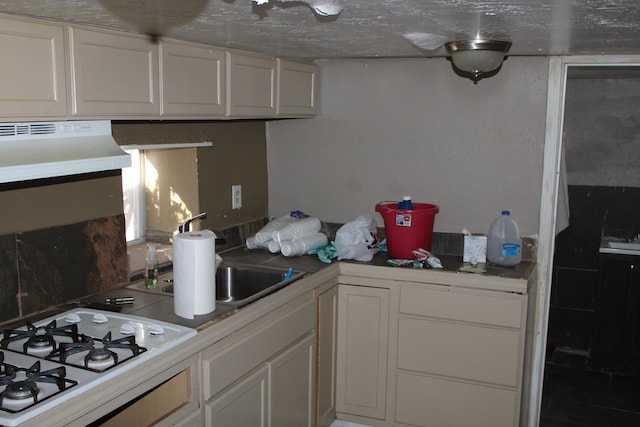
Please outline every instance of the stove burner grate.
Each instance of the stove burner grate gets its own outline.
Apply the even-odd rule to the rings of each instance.
[[[127,336],[113,340],[110,330],[101,340],[92,338],[82,334],[79,342],[67,343],[60,343],[57,349],[52,352],[46,359],[55,361],[97,372],[103,372],[148,350],[138,345],[135,340],[135,336]],[[75,358],[74,355],[80,355]],[[117,349],[121,351],[114,351]]]
[[[0,410],[12,413],[17,413],[53,396],[69,388],[78,384],[78,382],[66,378],[66,370],[63,366],[50,369],[42,372],[40,361],[35,362],[30,368],[17,367],[3,362],[4,358],[4,353],[0,352],[0,362],[1,366],[0,381]],[[50,384],[54,385],[53,389],[47,394],[41,392],[41,387],[46,384]],[[22,403],[28,400],[31,402]]]
[[[70,338],[73,342],[77,342],[80,338],[77,324],[72,324],[58,327],[55,319],[43,327],[37,327],[27,321],[26,324],[26,329],[9,329],[3,331],[3,337],[0,341],[0,348],[5,349],[9,349],[10,344],[18,341],[25,340],[22,346],[22,353],[26,354],[30,354],[29,349],[48,349],[55,350],[57,346],[56,337],[63,337]]]

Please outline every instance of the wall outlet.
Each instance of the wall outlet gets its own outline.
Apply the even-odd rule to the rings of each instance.
[[[242,206],[242,192],[241,185],[237,184],[239,185],[232,185],[232,209],[240,209]]]

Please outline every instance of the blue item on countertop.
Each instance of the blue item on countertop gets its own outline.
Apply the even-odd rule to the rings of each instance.
[[[412,200],[411,196],[404,196],[402,201],[398,202],[397,209],[402,210],[413,210],[414,208],[413,203],[412,205]]]

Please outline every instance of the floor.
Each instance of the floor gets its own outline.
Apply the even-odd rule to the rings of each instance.
[[[330,427],[371,427],[361,424],[359,424],[346,421],[337,420],[332,423]]]
[[[623,377],[600,372],[588,371],[581,368],[547,364],[544,381],[541,414],[540,427],[611,427],[640,426],[640,378]]]

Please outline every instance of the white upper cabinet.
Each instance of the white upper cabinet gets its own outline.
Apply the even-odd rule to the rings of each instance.
[[[279,59],[277,61],[277,116],[282,117],[305,117],[312,116],[316,113],[315,80],[316,66],[312,64],[302,63]]]
[[[0,117],[14,120],[20,118],[27,120],[65,117],[67,113],[67,104],[65,78],[64,30],[62,25],[40,23],[0,18],[0,68],[1,72],[0,85]]]
[[[285,60],[250,52],[235,51],[212,46],[169,39],[154,42],[146,35],[32,19],[0,15],[0,67],[2,74],[0,81],[0,120],[76,119],[103,118],[115,120],[160,119],[178,120],[243,118],[308,117],[316,113],[315,65]]]
[[[274,117],[276,113],[276,59],[261,55],[234,51],[227,53],[227,116],[234,117]]]
[[[162,116],[180,116],[191,119],[200,117],[221,116],[225,115],[225,51],[211,46],[191,44],[170,40],[163,40],[160,46],[161,56],[161,80]]]
[[[139,116],[158,117],[160,113],[159,90],[159,75],[158,44],[152,42],[149,37],[135,34],[79,28],[70,26],[69,33],[71,76],[72,115],[117,118],[125,119]]]

